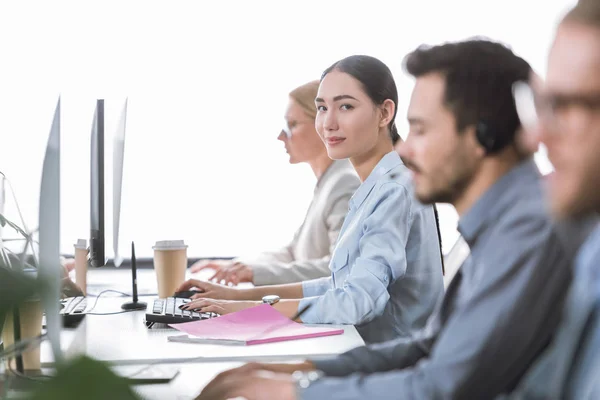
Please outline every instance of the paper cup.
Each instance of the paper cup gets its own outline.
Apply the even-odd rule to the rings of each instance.
[[[185,245],[183,240],[166,240],[162,241],[157,241],[153,247],[154,253],[154,267],[156,275],[158,288],[158,297],[163,298],[173,296],[177,288],[184,282],[187,265],[187,245]]]

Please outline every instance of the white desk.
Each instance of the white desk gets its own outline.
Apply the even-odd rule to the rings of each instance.
[[[180,365],[172,364],[161,364],[161,366],[175,367],[179,369],[179,375],[168,384],[134,385],[133,388],[140,397],[150,400],[193,400],[212,379],[221,372],[242,365],[242,363],[214,363],[208,364],[194,363]],[[141,368],[138,366],[129,366],[133,374]],[[121,376],[127,376],[128,371],[121,371],[118,373],[127,372]]]
[[[105,267],[101,268],[93,269],[88,270],[87,279],[89,295],[97,295],[102,291],[107,289],[118,290],[130,294],[132,293],[131,272],[130,268],[110,268]],[[155,273],[153,269],[140,269],[137,271],[138,291],[139,295],[156,295],[157,291],[157,285]],[[209,273],[201,276],[206,279],[210,278]],[[71,272],[72,276],[74,281],[74,272]],[[191,277],[191,274],[186,277]]]
[[[139,385],[132,386],[136,393],[145,399],[152,400],[191,400],[195,399],[204,387],[217,375],[222,372],[242,365],[242,363],[224,363],[204,364],[200,363],[178,364],[161,364],[159,368],[164,366],[176,368],[180,371],[177,377],[167,384]],[[138,372],[141,368],[137,366],[126,366],[127,370],[120,369],[119,374],[125,376]]]
[[[340,326],[328,325],[327,326],[344,328],[344,334],[340,335],[248,346],[218,345],[168,342],[167,336],[181,334],[173,329],[147,329],[144,323],[145,311],[135,311],[126,313],[111,315],[87,315],[77,330],[65,329],[61,337],[63,352],[85,354],[96,359],[116,364],[139,364],[155,362],[172,363],[197,362],[210,363],[254,360],[259,361],[283,361],[291,359],[320,358],[338,354],[365,344],[353,325]],[[120,305],[131,299],[124,297],[102,297],[98,301],[93,312],[104,313],[121,311]],[[44,342],[41,350],[42,366],[50,366],[53,361],[49,343]],[[140,275],[143,285],[150,284],[150,278],[154,278],[153,271],[149,270]],[[127,282],[124,276],[131,272],[122,270],[112,275],[121,282]],[[151,305],[154,297],[142,297],[139,299]],[[93,305],[95,298],[89,297],[88,308]]]

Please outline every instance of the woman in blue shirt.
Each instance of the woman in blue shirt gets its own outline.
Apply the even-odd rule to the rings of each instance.
[[[275,295],[282,299],[272,305],[289,318],[300,309],[310,306],[300,319],[305,323],[354,324],[367,344],[410,335],[422,328],[443,292],[442,263],[439,234],[433,207],[423,205],[414,198],[410,173],[392,147],[399,137],[394,121],[397,110],[398,95],[394,79],[388,67],[376,58],[365,56],[351,56],[337,62],[323,73],[315,102],[317,107],[316,128],[332,159],[349,159],[362,182],[353,196],[330,263],[331,276],[299,283],[240,289],[194,280],[186,281],[178,290],[187,290],[194,287],[203,290],[184,308],[225,314],[260,304],[264,296]]]

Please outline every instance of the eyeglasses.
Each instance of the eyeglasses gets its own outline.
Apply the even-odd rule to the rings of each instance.
[[[544,94],[536,93],[534,89],[528,84],[523,82],[518,82],[513,85],[513,94],[519,118],[523,127],[527,131],[532,131],[543,121],[545,128],[557,133],[565,130],[560,126],[564,123],[559,114],[564,111],[575,107],[583,109],[589,112],[600,112],[600,91],[582,94]]]
[[[288,139],[292,137],[292,132],[298,125],[306,123],[315,123],[312,121],[307,120],[297,121],[293,120],[289,121],[286,119],[284,119],[283,129],[282,130],[286,135]]]

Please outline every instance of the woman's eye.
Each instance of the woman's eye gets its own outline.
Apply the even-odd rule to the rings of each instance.
[[[317,107],[317,111],[326,111],[326,107],[322,105],[318,106]]]
[[[342,105],[341,105],[340,109],[347,111],[347,110],[351,110],[353,107],[352,105],[348,104],[344,104]]]

